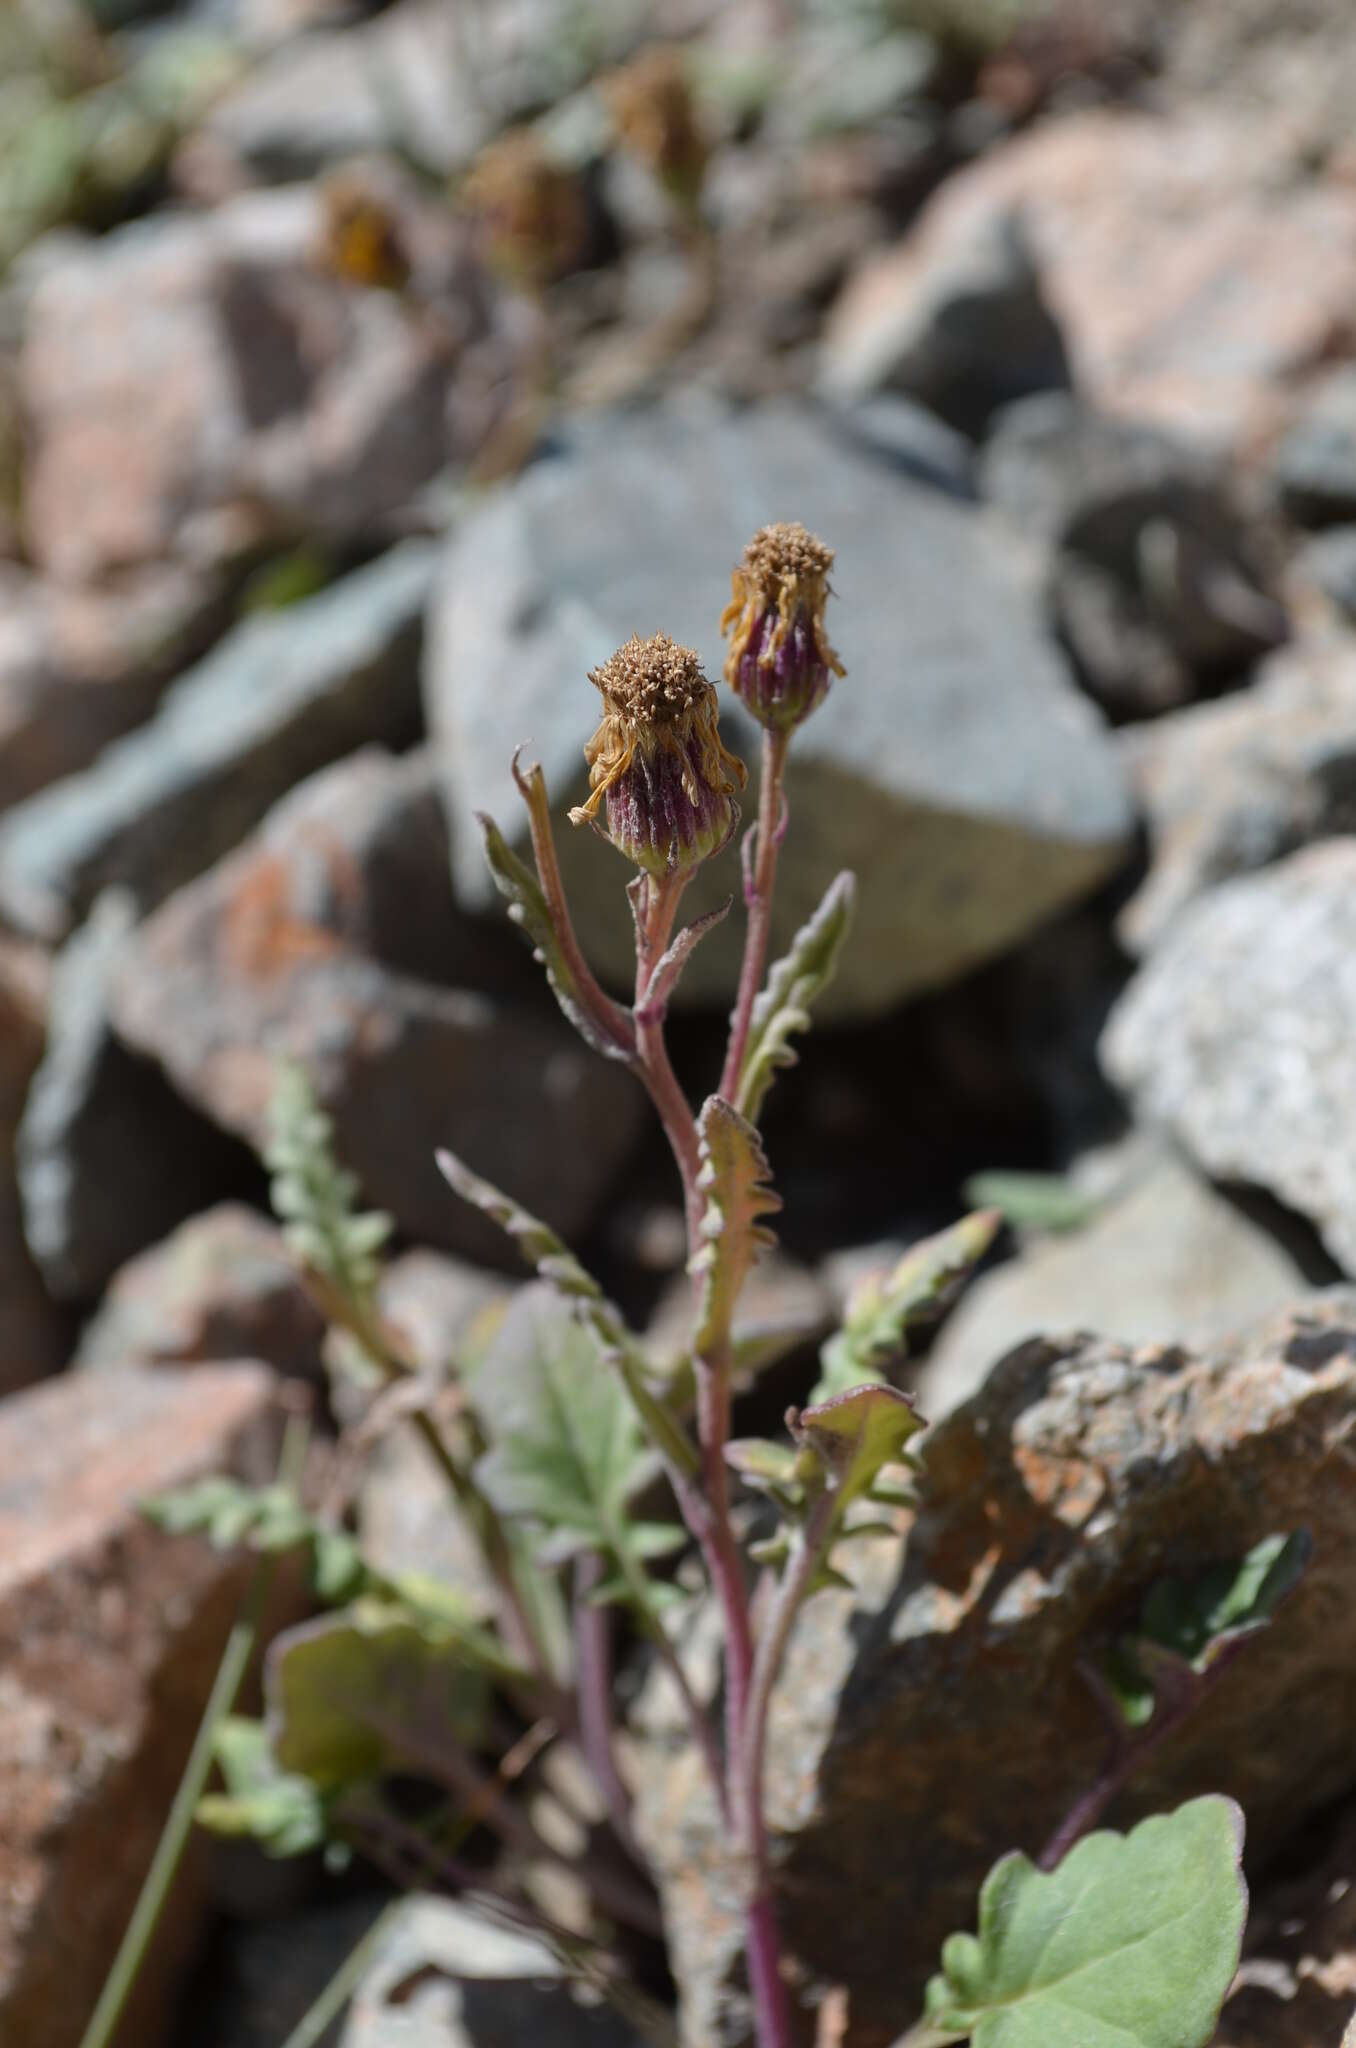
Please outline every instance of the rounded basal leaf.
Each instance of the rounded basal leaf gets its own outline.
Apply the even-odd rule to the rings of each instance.
[[[971,2039],[972,2048],[1202,2048],[1210,2039],[1238,1962],[1248,1899],[1240,1865],[1244,1818],[1233,1801],[1211,1795],[1141,1823],[1127,1836],[1101,1831],[1082,1840],[1051,1874],[1042,1873],[1022,1854],[1007,1856],[994,1867],[981,1890],[978,1936],[953,1936],[942,1951],[943,1970],[927,1989],[927,2020],[939,2034]]]

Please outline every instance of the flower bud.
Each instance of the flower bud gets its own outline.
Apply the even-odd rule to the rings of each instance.
[[[798,523],[779,523],[763,527],[746,546],[741,564],[732,572],[732,598],[721,617],[721,634],[733,633],[723,673],[733,691],[760,725],[787,733],[810,715],[828,693],[831,675],[846,673],[826,637],[824,618],[833,551]]]
[[[744,764],[726,750],[718,733],[716,689],[703,675],[697,654],[660,633],[644,641],[635,636],[589,676],[604,698],[604,718],[584,751],[590,768],[590,798],[569,814],[573,823],[594,819],[605,798],[608,836],[619,851],[641,868],[658,876],[692,868],[725,846],[740,819],[735,794],[747,780]]]

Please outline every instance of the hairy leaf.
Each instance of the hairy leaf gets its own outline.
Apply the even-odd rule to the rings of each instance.
[[[789,1040],[810,1027],[809,1007],[832,979],[838,956],[850,928],[855,904],[855,878],[845,870],[833,882],[813,915],[798,932],[787,954],[774,964],[752,1010],[749,1035],[737,1086],[735,1106],[743,1116],[755,1122],[778,1069],[794,1065],[797,1057]]]
[[[410,1768],[420,1743],[435,1743],[441,1731],[471,1745],[482,1737],[488,1695],[483,1668],[468,1655],[464,1633],[412,1615],[409,1609],[374,1600],[363,1600],[341,1613],[285,1631],[270,1648],[264,1669],[267,1723],[274,1755],[281,1770],[302,1774],[324,1794],[362,1783],[389,1771]]]
[[[680,931],[656,965],[648,983],[643,1008],[645,1018],[662,1018],[688,960],[702,938],[724,920],[732,907],[733,897],[728,897],[722,905],[698,917]]]
[[[557,1562],[584,1551],[600,1551],[641,1603],[649,1605],[653,1589],[645,1570],[645,1557],[658,1554],[654,1528],[631,1522],[629,1502],[654,1474],[657,1462],[646,1447],[634,1407],[618,1377],[609,1370],[597,1337],[546,1287],[528,1287],[517,1297],[496,1332],[470,1393],[492,1446],[477,1464],[477,1479],[500,1513],[529,1522],[537,1532],[542,1560]],[[665,1537],[664,1548],[681,1538]]]
[[[214,1737],[214,1752],[226,1786],[225,1792],[204,1795],[195,1812],[199,1823],[217,1835],[253,1838],[269,1857],[284,1858],[307,1853],[323,1845],[326,1833],[326,1806],[315,1784],[303,1774],[285,1772],[276,1761],[264,1723],[243,1717],[227,1717],[219,1724]]]
[[[890,1273],[869,1278],[854,1294],[841,1327],[826,1342],[821,1351],[822,1374],[810,1397],[816,1403],[868,1381],[885,1381],[892,1365],[909,1355],[911,1333],[920,1324],[931,1323],[948,1306],[994,1241],[1003,1219],[995,1209],[973,1213],[941,1233],[909,1249]]]
[[[715,1344],[730,1327],[734,1309],[748,1273],[760,1250],[775,1241],[761,1219],[780,1210],[780,1201],[768,1184],[768,1164],[755,1127],[718,1096],[707,1097],[698,1120],[701,1165],[697,1184],[706,1202],[701,1223],[702,1244],[689,1262],[689,1271],[703,1282],[693,1347],[698,1354]]]
[[[928,2021],[941,2036],[971,2040],[974,2048],[1205,2048],[1238,1963],[1248,1897],[1240,1866],[1244,1817],[1231,1800],[1211,1795],[1142,1822],[1127,1836],[1101,1831],[1077,1843],[1052,1874],[1043,1874],[1022,1854],[1009,1855],[994,1867],[980,1892],[979,1936],[953,1935],[942,1949],[942,1971],[927,1988]]]
[[[925,1427],[910,1396],[883,1385],[867,1384],[811,1406],[790,1418],[795,1439],[821,1462],[832,1484],[840,1514],[854,1500],[873,1491],[884,1467],[905,1460],[908,1441]]]
[[[269,1109],[270,1130],[263,1156],[272,1176],[271,1199],[290,1250],[298,1261],[355,1303],[369,1304],[381,1269],[377,1255],[394,1226],[383,1212],[358,1211],[359,1186],[355,1176],[340,1166],[333,1150],[333,1122],[319,1107],[308,1078],[300,1067],[284,1061],[278,1067]]]
[[[551,1228],[475,1173],[453,1154],[441,1149],[435,1155],[439,1169],[457,1194],[491,1218],[514,1240],[524,1258],[557,1293],[576,1306],[578,1317],[592,1330],[610,1364],[617,1368],[628,1394],[655,1445],[669,1462],[692,1474],[698,1465],[696,1452],[672,1414],[646,1384],[646,1362],[640,1343],[602,1289]]]
[[[487,862],[495,884],[508,903],[508,917],[521,928],[531,944],[564,1016],[592,1049],[606,1057],[624,1059],[630,1056],[627,1049],[597,1029],[580,998],[578,985],[552,923],[545,894],[535,873],[509,846],[492,817],[478,812]]]

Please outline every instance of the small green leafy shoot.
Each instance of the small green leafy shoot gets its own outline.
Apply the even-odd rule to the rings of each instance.
[[[333,1122],[319,1107],[307,1075],[297,1066],[286,1062],[278,1068],[270,1110],[270,1133],[263,1157],[272,1175],[271,1198],[290,1250],[302,1266],[363,1312],[369,1312],[381,1270],[378,1254],[392,1232],[392,1220],[382,1212],[359,1212],[357,1178],[339,1165],[333,1150]]]
[[[790,1040],[810,1027],[810,1006],[832,980],[839,955],[850,929],[855,905],[855,878],[845,870],[833,881],[813,915],[798,932],[788,953],[770,968],[765,986],[754,1005],[733,1107],[754,1124],[778,1070],[795,1065],[797,1057]]]
[[[1248,1901],[1241,1869],[1243,1816],[1232,1800],[1210,1795],[1144,1821],[1127,1836],[1108,1831],[1087,1836],[1047,1875],[1019,1853],[1004,1857],[989,1874],[980,1893],[978,1936],[955,1934],[943,1946],[941,1971],[929,1985],[926,1998],[927,2040],[970,2040],[975,2048],[1206,2048],[1237,1966]]]
[[[976,1208],[995,1208],[1016,1229],[1066,1234],[1086,1227],[1098,1213],[1098,1204],[1078,1189],[1066,1178],[1058,1175],[1006,1170],[990,1170],[973,1175],[964,1185],[964,1197]]]
[[[1312,1540],[1306,1529],[1287,1534],[1272,1534],[1252,1547],[1241,1559],[1218,1563],[1191,1577],[1166,1577],[1155,1582],[1146,1595],[1135,1628],[1120,1635],[1102,1659],[1101,1672],[1128,1730],[1147,1728],[1159,1706],[1205,1678],[1246,1640],[1265,1627],[1301,1578],[1312,1553]]]
[[[221,1722],[216,1734],[215,1755],[226,1789],[202,1797],[195,1812],[199,1823],[218,1836],[253,1838],[269,1857],[284,1858],[305,1854],[324,1846],[327,1833],[327,1805],[318,1788],[305,1774],[284,1771],[276,1760],[264,1722],[234,1715]]]
[[[871,1277],[855,1292],[842,1325],[821,1349],[821,1376],[810,1397],[814,1403],[867,1382],[885,1383],[895,1365],[909,1356],[911,1338],[919,1326],[930,1326],[950,1304],[995,1241],[1002,1219],[997,1209],[975,1212],[941,1233],[909,1249],[888,1275]]]

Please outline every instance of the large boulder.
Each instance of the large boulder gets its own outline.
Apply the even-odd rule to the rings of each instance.
[[[0,909],[20,928],[49,938],[64,936],[105,885],[124,885],[148,908],[234,846],[295,781],[367,741],[408,746],[419,734],[417,671],[424,605],[437,559],[431,544],[411,540],[314,597],[276,612],[243,620],[169,690],[154,718],[103,753],[85,772],[65,778],[11,811],[0,827]]]
[[[599,713],[586,673],[633,633],[662,629],[697,648],[714,678],[723,660],[717,624],[733,565],[754,528],[771,519],[801,519],[838,550],[828,627],[849,671],[794,743],[788,778],[791,825],[781,860],[774,944],[786,942],[841,867],[859,872],[857,923],[823,1010],[841,1017],[875,1014],[998,953],[1105,877],[1123,858],[1132,816],[1100,719],[1076,692],[1003,548],[973,510],[911,481],[811,417],[779,406],[735,416],[715,407],[673,405],[589,422],[466,521],[452,543],[431,614],[425,683],[429,723],[444,752],[457,895],[471,907],[492,901],[474,811],[486,809],[521,846],[524,814],[509,769],[517,745],[542,762],[557,824],[563,872],[586,950],[619,986],[634,976],[623,864],[596,836],[563,821],[587,789],[582,749]],[[688,1000],[724,1000],[734,980],[742,919],[732,918],[696,952],[681,989]],[[690,894],[694,912],[739,888],[733,852],[704,872]],[[756,761],[755,735],[728,702],[723,719],[735,748]]]
[[[1187,905],[1214,884],[1265,866],[1312,839],[1345,829],[1350,820],[1349,788],[1356,769],[1356,636],[1345,633],[1302,641],[1270,658],[1248,691],[1130,729],[1117,737],[1122,757],[1147,820],[1150,858],[1147,874],[1117,920],[1120,939],[1136,954],[1153,949]]]
[[[1338,837],[1307,848],[1260,875],[1236,880],[1209,892],[1177,919],[1112,1011],[1102,1042],[1103,1064],[1110,1078],[1132,1097],[1141,1119],[1166,1128],[1209,1174],[1265,1188],[1313,1222],[1342,1269],[1356,1273],[1356,1164],[1344,1139],[1356,1118],[1356,837]]]
[[[435,1167],[434,1148],[445,1143],[572,1237],[587,1229],[645,1121],[644,1095],[629,1073],[589,1051],[561,1019],[509,929],[485,933],[458,917],[450,896],[445,835],[426,757],[403,761],[365,752],[295,789],[236,852],[175,894],[145,921],[119,961],[112,1001],[121,1041],[157,1062],[183,1098],[257,1148],[265,1142],[278,1066],[285,1058],[302,1064],[336,1123],[336,1150],[363,1183],[365,1196],[418,1242],[501,1260],[514,1256],[501,1232],[451,1193]]]
[[[1074,384],[1097,406],[1231,445],[1280,418],[1286,386],[1325,358],[1356,287],[1356,191],[1339,177],[1294,176],[1295,128],[1283,118],[1261,121],[1199,108],[1168,115],[1098,108],[1040,124],[946,181],[900,244],[862,267],[830,314],[823,350],[823,378],[837,389],[881,388],[899,377],[926,316],[951,277],[963,276],[971,251],[1006,220],[1018,217],[1069,351]],[[990,328],[998,373],[1004,341],[1001,325]]]
[[[925,1492],[903,1555],[889,1537],[854,1549],[856,1591],[821,1593],[801,1612],[774,1705],[767,1775],[776,1886],[788,1951],[804,1974],[849,1987],[853,2048],[885,2048],[917,2014],[922,1988],[947,1934],[972,1927],[978,1886],[996,1857],[1016,1846],[1034,1856],[1103,1765],[1107,1736],[1077,1661],[1122,1625],[1154,1580],[1239,1555],[1269,1533],[1307,1527],[1315,1542],[1310,1568],[1274,1623],[1108,1810],[1114,1827],[1208,1789],[1232,1794],[1244,1806],[1255,1865],[1355,1783],[1356,1638],[1335,1623],[1356,1591],[1356,1505],[1346,1448],[1356,1413],[1356,1293],[1321,1294],[1203,1355],[1174,1346],[1130,1347],[1086,1336],[1035,1338],[1001,1360],[982,1388],[927,1439]],[[668,1693],[655,1690],[635,1778],[640,1825],[658,1864],[690,2048],[749,2041],[736,1873]]]
[[[196,1538],[168,1538],[141,1518],[139,1500],[222,1468],[259,1483],[272,1477],[282,1420],[270,1375],[256,1364],[206,1366],[192,1378],[131,1367],[100,1375],[72,1374],[0,1405],[0,1898],[0,2036],[25,2048],[69,2048],[82,2035],[151,1858],[251,1570],[249,1560],[214,1552]],[[201,1913],[201,1890],[190,1869],[154,1942],[128,2018],[126,2038],[150,2044],[161,2038],[169,1998],[190,1954]]]
[[[1171,1147],[1136,1138],[1097,1162],[1091,1218],[1082,1228],[1022,1245],[1017,1257],[975,1281],[947,1321],[913,1383],[921,1411],[933,1423],[977,1390],[995,1360],[1043,1329],[1084,1328],[1129,1344],[1207,1343],[1282,1306],[1302,1289],[1306,1277],[1297,1260],[1271,1234],[1192,1170]]]

